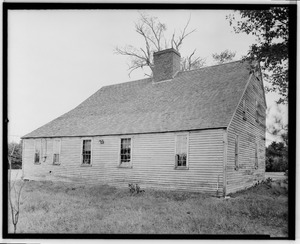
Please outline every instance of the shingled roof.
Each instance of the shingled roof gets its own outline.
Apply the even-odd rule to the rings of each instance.
[[[73,136],[87,136],[161,132],[194,130],[199,129],[220,128],[228,126],[232,117],[245,89],[250,76],[249,63],[247,62],[238,61],[229,63],[207,67],[196,70],[180,72],[171,80],[155,83],[150,78],[103,87],[90,97],[74,109],[30,133],[22,138],[52,137]]]

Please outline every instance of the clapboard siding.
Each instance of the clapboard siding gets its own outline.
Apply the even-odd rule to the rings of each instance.
[[[175,169],[175,140],[177,133],[166,133],[144,134],[128,135],[132,140],[132,168],[119,168],[119,159],[120,136],[101,136],[92,137],[92,166],[88,167],[82,167],[80,160],[82,138],[79,137],[61,138],[61,156],[60,154],[61,165],[52,165],[53,139],[47,139],[47,160],[39,165],[34,164],[34,139],[24,139],[25,145],[24,156],[24,178],[35,179],[66,180],[75,182],[96,183],[109,184],[122,187],[127,187],[128,183],[137,183],[144,187],[153,187],[204,192],[221,195],[223,194],[223,163],[224,145],[223,141],[224,129],[214,129],[212,130],[203,130],[187,132],[179,132],[188,134],[188,170],[179,170]],[[100,144],[98,140],[103,140],[105,144]]]
[[[226,184],[226,194],[233,192],[252,186],[256,182],[264,179],[265,165],[265,129],[266,109],[262,82],[253,75],[250,80],[244,94],[233,118],[228,128],[228,137],[227,158],[226,173],[227,177]],[[235,139],[236,135],[239,135],[239,169],[235,171]],[[255,143],[258,143],[258,169],[254,169],[255,161]],[[243,100],[246,100],[246,120],[243,119]],[[256,121],[256,100],[260,106],[258,108],[259,112],[258,121]]]

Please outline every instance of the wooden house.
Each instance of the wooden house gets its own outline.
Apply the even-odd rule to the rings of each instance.
[[[180,54],[172,48],[154,53],[154,66],[153,77],[140,80],[103,87],[75,108],[23,137],[23,177],[32,180],[47,180],[68,181],[85,184],[107,184],[126,188],[129,183],[137,183],[143,188],[151,187],[202,192],[222,196],[252,186],[255,182],[264,179],[265,167],[265,136],[266,102],[261,74],[251,70],[249,62],[239,61],[207,67],[189,71],[180,71]]]

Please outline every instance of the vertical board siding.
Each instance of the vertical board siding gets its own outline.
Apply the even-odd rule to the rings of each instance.
[[[222,195],[223,191],[223,154],[224,148],[223,139],[224,129],[216,129],[214,130],[206,130],[187,132],[189,141],[188,158],[188,170],[182,170],[175,169],[175,143],[176,133],[164,133],[148,134],[128,135],[132,140],[132,168],[119,168],[119,161],[120,136],[105,136],[92,138],[92,166],[88,167],[82,167],[80,162],[81,148],[81,142],[83,138],[61,138],[60,165],[52,165],[52,156],[53,146],[48,148],[49,159],[39,165],[34,164],[34,139],[25,139],[26,143],[24,154],[24,178],[35,179],[66,180],[76,182],[107,184],[123,187],[127,187],[129,183],[138,183],[142,187],[155,187],[165,189],[173,189],[203,192],[214,194]],[[47,144],[52,145],[54,139],[47,139]],[[99,140],[103,140],[104,144],[100,144]]]
[[[230,193],[250,187],[256,182],[264,179],[265,165],[265,129],[266,109],[264,101],[264,93],[262,83],[253,76],[251,79],[247,88],[228,129],[228,138],[227,161],[226,172],[227,176],[226,193]],[[235,136],[239,134],[239,170],[234,170],[235,162]],[[254,169],[255,161],[255,143],[258,143],[258,169]],[[246,99],[246,120],[243,119],[243,100]],[[256,100],[259,104],[259,116],[258,121],[256,121]]]

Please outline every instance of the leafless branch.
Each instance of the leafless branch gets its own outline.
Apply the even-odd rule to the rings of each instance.
[[[11,185],[11,166],[11,159],[13,155],[15,148],[15,144],[14,146],[11,153],[11,154],[8,159],[9,167],[8,189],[8,198],[11,211],[12,221],[12,222],[14,226],[14,233],[16,233],[18,220],[19,220],[20,206],[20,199],[22,190],[25,184],[25,182],[23,182],[19,190],[17,190],[15,186],[16,182],[15,181],[13,185]],[[14,192],[14,196],[15,202],[12,201],[12,196]]]
[[[197,30],[195,29],[194,29],[191,31],[187,33],[186,32],[187,29],[190,22],[191,16],[190,16],[182,32],[181,31],[181,35],[179,36],[177,41],[174,39],[172,40],[175,45],[175,48],[178,52],[181,45],[182,45],[183,41],[187,36],[191,34],[195,31]],[[175,32],[174,33],[175,35]]]

